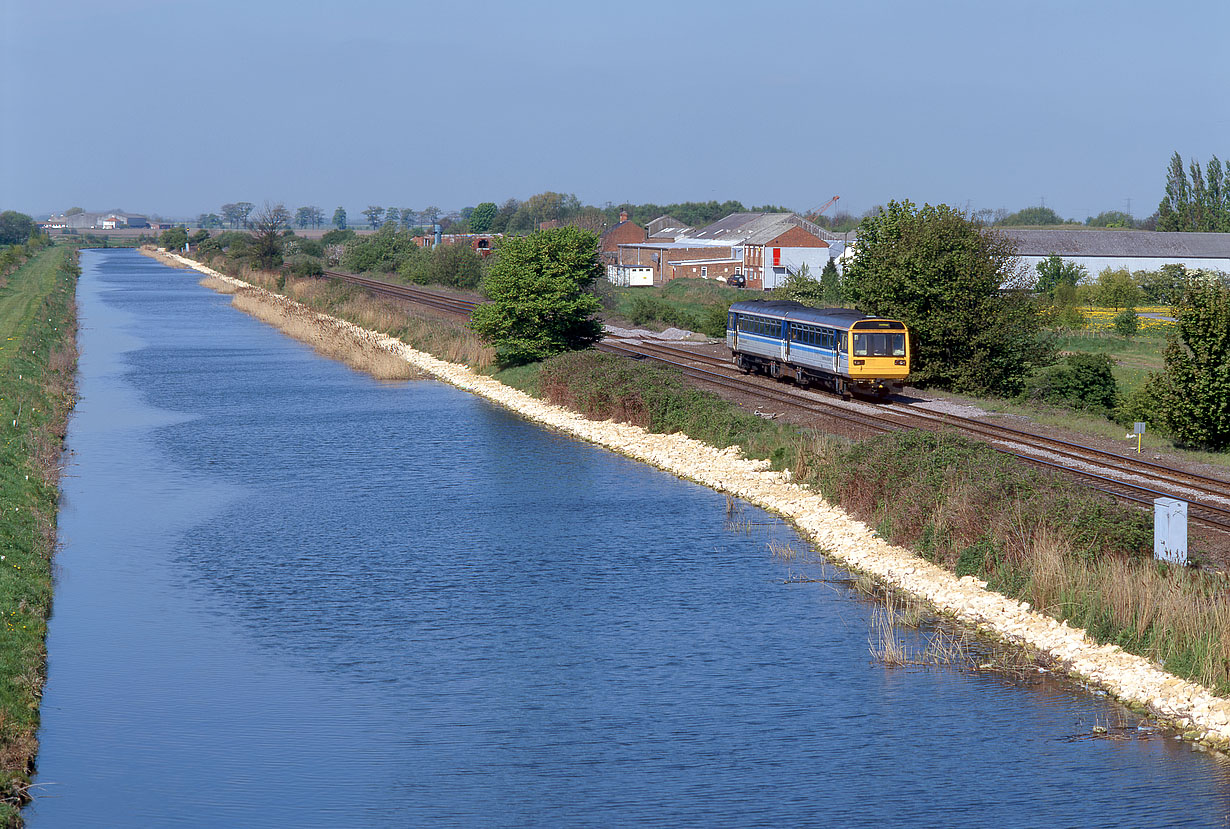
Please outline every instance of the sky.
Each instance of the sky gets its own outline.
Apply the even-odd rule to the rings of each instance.
[[[593,204],[725,200],[784,205],[804,212],[840,195],[837,208],[856,214],[893,199],[1012,211],[1041,203],[1079,221],[1108,209],[1150,215],[1162,197],[1169,157],[1230,159],[1230,63],[1225,56],[1230,10],[1226,0],[1151,2],[1005,2],[769,0],[753,3],[658,0],[463,2],[223,0],[194,4],[163,0],[0,0],[0,87],[7,93],[0,125],[0,207],[37,215],[74,206],[188,218],[235,201],[346,208],[353,218],[367,205],[454,209],[554,190]]]

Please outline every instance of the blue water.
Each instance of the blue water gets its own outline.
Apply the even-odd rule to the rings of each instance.
[[[60,519],[62,537],[35,801],[25,812],[31,826],[882,826],[1222,826],[1230,822],[1230,765],[1166,736],[1135,730],[1135,719],[1104,699],[1047,676],[1030,682],[948,669],[890,669],[871,662],[867,648],[871,605],[842,583],[840,571],[810,562],[790,529],[746,505],[731,526],[725,497],[535,426],[479,399],[434,382],[380,383],[348,370],[235,310],[196,279],[126,250],[83,253],[80,403],[70,428],[71,455]],[[1122,722],[1126,739],[1094,738],[1094,726]],[[769,540],[801,551],[792,562],[771,555]],[[791,582],[798,574],[829,576],[823,582]]]

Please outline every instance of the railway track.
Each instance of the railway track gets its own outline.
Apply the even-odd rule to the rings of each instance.
[[[621,343],[620,352],[655,359],[675,366],[693,379],[728,388],[726,381],[735,381],[738,391],[760,394],[798,410],[838,419],[877,433],[909,428],[923,428],[935,431],[947,426],[984,439],[999,451],[1027,462],[1082,478],[1086,486],[1139,504],[1152,505],[1154,497],[1174,497],[1188,502],[1191,519],[1230,533],[1230,482],[1026,431],[948,413],[914,409],[908,406],[861,403],[848,403],[798,389],[774,388],[778,381],[745,378],[729,361],[664,343]],[[714,370],[702,369],[683,361],[712,366]]]
[[[1086,486],[1141,505],[1151,505],[1155,497],[1174,497],[1188,502],[1190,519],[1230,534],[1230,482],[1028,431],[950,413],[899,405],[852,403],[787,386],[766,378],[744,376],[729,360],[662,343],[607,338],[596,347],[602,351],[672,365],[690,379],[715,388],[760,397],[767,403],[836,420],[847,427],[873,434],[916,428],[936,430],[948,427],[984,440],[999,451],[1033,464],[1078,477]],[[479,303],[418,288],[335,271],[325,271],[324,276],[364,287],[375,294],[412,302],[454,317],[467,318]]]

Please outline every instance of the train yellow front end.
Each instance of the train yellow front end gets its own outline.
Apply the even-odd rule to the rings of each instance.
[[[849,355],[848,376],[855,392],[880,395],[900,391],[909,372],[909,337],[905,326],[901,321],[872,318],[855,321],[848,332],[847,350]]]

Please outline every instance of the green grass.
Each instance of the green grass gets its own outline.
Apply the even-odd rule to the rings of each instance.
[[[1113,373],[1123,393],[1127,394],[1144,383],[1149,373],[1160,371],[1164,368],[1162,354],[1166,344],[1166,336],[1157,334],[1141,335],[1131,339],[1126,339],[1117,335],[1098,332],[1068,334],[1057,339],[1056,344],[1060,351],[1109,355],[1115,362]]]
[[[5,632],[0,645],[0,824],[17,826],[35,751],[40,696],[45,671],[45,636],[51,598],[51,557],[54,549],[59,457],[68,413],[73,403],[72,381],[75,368],[75,270],[67,247],[46,248],[11,275],[0,292],[0,476],[0,508],[5,513],[0,525],[0,608]]]
[[[702,319],[712,306],[723,304],[727,306],[731,303],[746,298],[754,298],[754,295],[713,280],[695,279],[675,279],[660,287],[615,288],[616,304],[613,314],[624,319],[632,319],[635,311],[636,297],[648,297],[658,301],[678,313]]]

